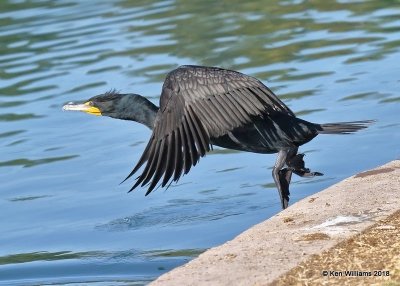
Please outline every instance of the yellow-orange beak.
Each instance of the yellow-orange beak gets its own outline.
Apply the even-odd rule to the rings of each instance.
[[[94,107],[90,101],[89,101],[82,104],[69,103],[63,106],[63,110],[72,111],[82,111],[86,113],[91,114],[98,116],[100,116],[102,115],[100,110],[96,107]]]

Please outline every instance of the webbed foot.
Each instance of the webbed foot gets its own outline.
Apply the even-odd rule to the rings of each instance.
[[[311,172],[309,168],[305,168],[305,163],[303,159],[304,155],[305,154],[298,154],[286,160],[286,163],[291,170],[297,175],[303,177],[307,177],[322,176],[323,174],[324,173],[316,172]]]

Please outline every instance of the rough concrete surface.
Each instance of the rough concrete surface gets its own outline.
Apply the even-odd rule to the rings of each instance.
[[[249,229],[223,245],[209,249],[194,260],[163,275],[150,285],[267,285],[279,281],[279,277],[306,260],[360,233],[377,222],[386,218],[400,209],[400,160],[396,160],[370,171],[361,173],[344,180],[320,192],[298,202],[271,218]]]
[[[356,235],[339,243],[333,247],[321,253],[312,256],[278,278],[271,284],[275,286],[299,285],[323,285],[336,286],[369,285],[400,286],[400,210],[382,220]]]

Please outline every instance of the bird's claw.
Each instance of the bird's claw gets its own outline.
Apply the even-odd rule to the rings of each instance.
[[[312,172],[311,174],[314,176],[322,176],[325,174],[318,172]]]

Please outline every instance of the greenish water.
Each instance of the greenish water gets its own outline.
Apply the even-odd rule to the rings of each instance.
[[[307,120],[319,123],[367,119],[376,119],[377,123],[367,130],[351,136],[320,136],[300,149],[307,154],[306,163],[312,170],[323,172],[325,176],[313,179],[293,178],[291,203],[316,192],[350,175],[400,157],[400,67],[400,1],[394,1],[196,1],[25,1],[10,0],[1,2],[0,17],[0,285],[81,285],[138,285],[147,283],[163,273],[193,258],[206,249],[231,239],[240,232],[278,212],[280,203],[270,173],[276,156],[245,153],[216,149],[177,184],[146,197],[143,190],[126,194],[133,181],[119,185],[137,161],[150,135],[146,128],[135,123],[60,111],[62,105],[69,101],[85,99],[113,88],[126,92],[140,93],[157,103],[164,75],[170,70],[182,64],[212,65],[235,69],[257,77],[269,86],[299,115]]]

